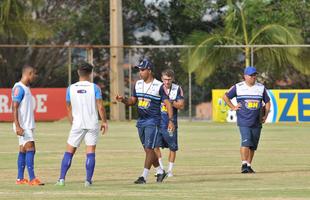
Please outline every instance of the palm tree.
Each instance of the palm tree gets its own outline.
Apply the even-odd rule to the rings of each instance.
[[[224,27],[213,31],[212,33],[195,32],[187,39],[189,43],[196,46],[191,50],[186,63],[188,72],[194,72],[196,75],[196,81],[200,84],[219,67],[228,60],[234,60],[237,58],[244,61],[244,66],[249,66],[251,62],[251,48],[246,45],[265,44],[302,44],[303,40],[298,29],[289,26],[292,20],[289,16],[281,15],[281,24],[277,23],[280,19],[276,17],[269,17],[274,14],[274,10],[270,10],[271,4],[264,0],[245,0],[241,2],[237,1],[227,0],[227,10],[224,21]],[[259,67],[264,63],[268,62],[270,66],[280,68],[284,66],[291,65],[298,70],[306,74],[310,74],[310,69],[300,57],[302,53],[302,48],[254,48],[253,51],[258,59],[255,64]],[[219,48],[215,45],[239,45],[238,48]]]
[[[45,24],[35,19],[35,13],[36,15],[35,9],[44,4],[44,1],[40,0],[2,0],[0,3],[0,35],[1,41],[9,43],[12,39],[18,42],[27,40],[36,39],[42,39],[50,37],[52,34],[51,29]]]

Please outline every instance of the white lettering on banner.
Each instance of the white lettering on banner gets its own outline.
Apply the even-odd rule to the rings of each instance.
[[[0,95],[0,113],[12,113],[12,107],[13,106],[9,105],[9,97],[6,95]]]
[[[33,96],[32,95],[33,103],[33,107],[37,113],[46,113],[47,111],[47,107],[45,104],[45,103],[47,100],[47,94],[37,94]],[[5,95],[0,95],[0,113],[12,113],[12,104],[9,105],[9,96]]]
[[[45,113],[47,112],[47,108],[44,104],[45,101],[46,103],[47,99],[47,95],[45,94],[39,94],[37,95],[36,96],[36,112],[41,113]]]

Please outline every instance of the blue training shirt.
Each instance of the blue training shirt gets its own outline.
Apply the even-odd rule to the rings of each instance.
[[[237,116],[237,122],[238,126],[247,127],[257,127],[261,126],[260,117],[260,112],[263,106],[262,102],[266,103],[270,101],[270,99],[267,93],[266,89],[263,84],[258,83],[254,83],[256,84],[252,86],[248,86],[244,81],[239,83],[238,83],[231,88],[226,94],[227,97],[231,99],[235,97],[237,98],[237,103],[241,103],[241,108],[236,112]]]
[[[138,80],[135,85],[132,96],[137,98],[138,100],[137,105],[138,103],[138,110],[139,118],[137,122],[137,127],[148,125],[159,125],[160,121],[160,110],[161,102],[166,99],[168,99],[168,97],[164,91],[162,82],[161,82],[156,79],[155,79],[150,83],[146,84],[143,80]]]
[[[176,84],[172,84],[172,85],[169,91],[168,90],[168,89],[163,86],[165,92],[169,98],[169,100],[170,102],[179,100],[184,99],[184,95],[182,90],[180,86]],[[162,101],[161,106],[161,120],[160,127],[164,129],[167,129],[169,122],[169,118],[165,104]],[[176,129],[178,126],[177,118],[178,114],[178,108],[177,110],[174,106],[173,109],[173,121]]]

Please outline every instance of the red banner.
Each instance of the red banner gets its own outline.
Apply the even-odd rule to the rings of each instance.
[[[31,91],[33,98],[35,117],[36,121],[52,121],[59,120],[67,116],[65,97],[66,95],[66,88],[32,88]],[[0,89],[0,121],[13,121],[12,110],[12,104],[11,89]]]

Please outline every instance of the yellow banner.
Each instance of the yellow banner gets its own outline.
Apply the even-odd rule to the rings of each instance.
[[[273,122],[271,123],[280,122],[310,122],[310,89],[304,89],[302,90],[268,90],[268,94],[271,100],[271,109],[266,122]],[[212,112],[213,121],[220,122],[236,122],[236,115],[235,111],[231,111],[230,109],[223,100],[222,97],[228,90],[218,89],[212,91]],[[236,105],[236,100],[235,98],[231,100]]]

